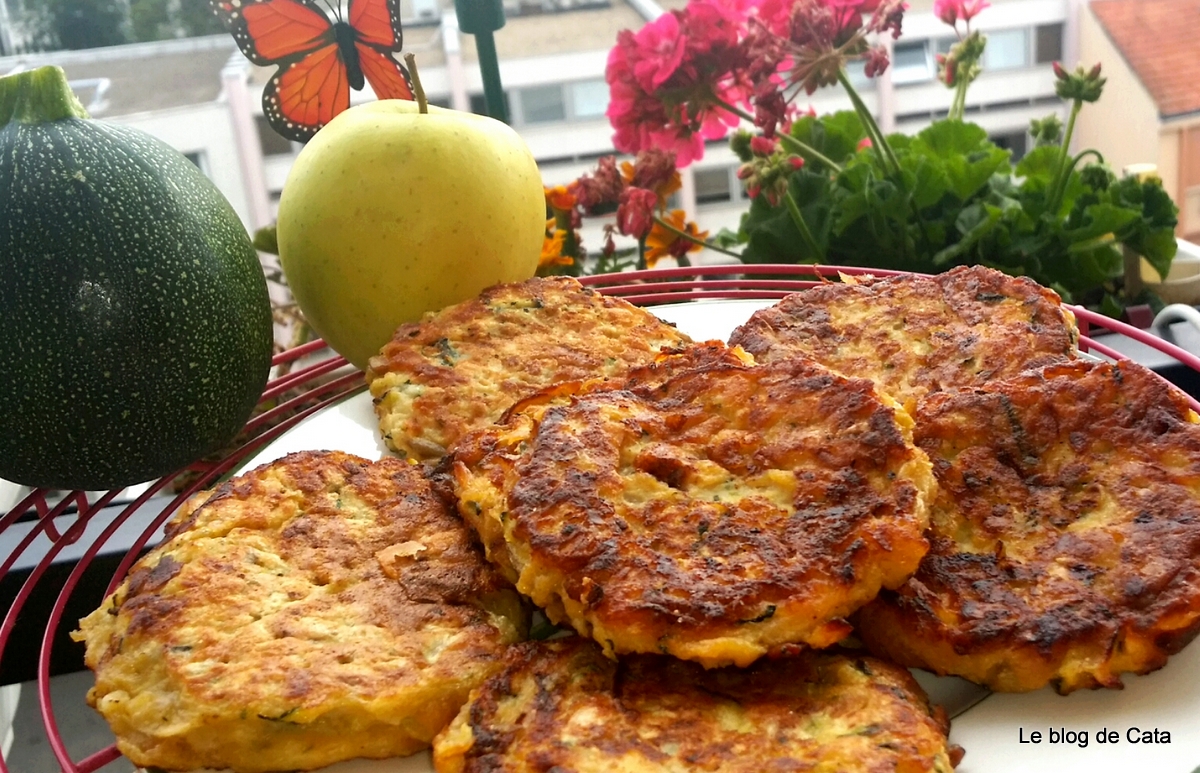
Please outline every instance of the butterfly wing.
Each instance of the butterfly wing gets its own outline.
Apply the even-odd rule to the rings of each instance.
[[[356,43],[360,66],[364,75],[379,99],[402,99],[411,100],[415,98],[407,71],[390,55],[360,43]]]
[[[265,86],[263,97],[263,110],[268,121],[279,134],[294,141],[306,142],[335,116],[350,106],[350,87],[347,76],[347,69],[336,42],[320,48],[278,71]]]
[[[358,42],[384,52],[392,52],[401,50],[403,38],[400,20],[399,0],[350,0],[348,13],[350,26],[354,29]]]
[[[379,99],[414,99],[410,78],[406,70],[391,54],[401,49],[403,40],[400,18],[399,0],[350,0],[348,15],[349,23],[355,34],[355,46],[363,74]]]
[[[282,63],[309,54],[334,40],[333,26],[323,11],[311,0],[210,0],[210,6],[232,35],[245,56],[253,63],[262,66]]]
[[[280,67],[263,90],[263,113],[274,130],[286,138],[301,142],[308,140],[337,114],[348,107],[350,87],[347,78],[347,67],[340,53],[334,24],[314,0],[210,0],[211,7],[223,21],[248,59],[258,65]]]

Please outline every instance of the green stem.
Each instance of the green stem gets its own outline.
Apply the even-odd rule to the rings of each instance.
[[[959,79],[959,83],[956,87],[954,98],[948,115],[948,119],[962,121],[964,117],[967,88],[969,84],[967,79],[964,77]]]
[[[904,184],[902,168],[895,153],[869,110],[855,89],[843,69],[839,69],[838,76],[840,82],[850,98],[870,138],[882,166],[890,169],[896,185],[904,194],[908,201],[909,208],[916,223],[926,241],[930,241],[926,225],[914,200]],[[901,239],[905,256],[909,255],[907,232],[902,230]]]
[[[828,167],[835,174],[840,174],[842,171],[842,167],[826,156],[807,144],[785,132],[779,132],[776,135],[784,144],[799,155],[806,155]]]
[[[893,172],[899,175],[901,168],[898,160],[871,113],[853,86],[843,68],[838,70],[838,80],[846,91],[860,119],[872,140],[872,144],[882,163],[885,167],[890,166]]]
[[[790,190],[785,192],[785,204],[793,221],[810,249],[817,257],[819,263],[825,263],[825,254],[816,241],[801,212]]]
[[[660,227],[678,236],[694,243],[723,254],[740,259],[740,254],[710,243],[673,226],[657,216],[654,216],[654,222]],[[690,262],[685,263],[681,262],[680,265],[690,265]],[[686,256],[679,259],[683,261],[687,260]]]
[[[416,62],[415,54],[411,53],[407,53],[404,57],[411,77],[414,94],[418,107],[419,113],[428,114],[428,104],[425,92],[421,83]]]
[[[46,66],[0,78],[0,127],[15,122],[28,124],[48,122],[68,118],[86,119],[90,116],[70,88],[63,70],[55,66]]]
[[[1051,194],[1046,211],[1056,217],[1060,208],[1070,174],[1074,167],[1074,162],[1068,165],[1069,146],[1078,114],[1082,106],[1082,100],[1076,99],[1073,104],[1060,149],[1058,167],[1051,190]]]
[[[777,132],[776,136],[781,142],[799,155],[806,156],[823,164],[836,174],[840,174],[842,170],[841,166],[809,145],[785,132]],[[754,116],[737,107],[719,99],[715,99],[716,104],[731,113],[753,124]]]
[[[1098,151],[1094,149],[1088,149],[1075,156],[1072,162],[1072,168],[1076,167],[1086,156],[1090,155],[1095,156],[1098,164],[1104,164],[1105,160],[1102,154]]]
[[[645,251],[645,237],[638,239],[638,256],[636,266],[636,270],[643,270],[647,269],[647,263]]]

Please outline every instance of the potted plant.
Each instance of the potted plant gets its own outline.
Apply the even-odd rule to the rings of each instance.
[[[1014,165],[1010,152],[995,145],[981,127],[964,120],[967,89],[980,73],[986,38],[969,23],[987,4],[986,0],[937,0],[934,13],[957,32],[958,40],[938,61],[938,79],[955,92],[948,114],[915,136],[883,133],[846,74],[847,62],[862,60],[867,77],[877,77],[890,65],[882,36],[900,37],[905,4],[899,0],[693,0],[683,9],[669,12],[636,32],[622,31],[607,63],[615,147],[635,160],[602,159],[595,172],[546,193],[551,210],[542,273],[578,273],[650,265],[668,255],[686,264],[689,252],[708,246],[749,263],[821,263],[936,273],[960,264],[983,264],[1037,280],[1070,300],[1117,316],[1127,304],[1146,300],[1123,293],[1124,251],[1140,254],[1164,277],[1175,253],[1176,208],[1156,177],[1117,177],[1097,151],[1068,153],[1076,118],[1084,104],[1099,100],[1105,83],[1098,66],[1068,71],[1056,62],[1057,94],[1070,105],[1066,126],[1055,115],[1032,123],[1035,148]],[[709,236],[666,204],[679,179],[675,171],[702,156],[705,141],[730,135],[730,143],[742,162],[738,173],[752,201],[737,231]],[[798,111],[797,97],[834,84],[846,90],[854,110],[820,116]],[[581,218],[616,211],[604,249],[590,256],[577,238]],[[637,250],[617,251],[613,232],[636,239]]]

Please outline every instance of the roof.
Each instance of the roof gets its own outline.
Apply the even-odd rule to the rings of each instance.
[[[1167,118],[1200,111],[1200,82],[1195,73],[1197,59],[1196,32],[1200,27],[1200,0],[1095,0],[1089,7],[1138,79],[1148,91],[1158,107],[1160,117]]]
[[[215,102],[222,89],[221,71],[238,50],[231,36],[223,34],[198,38],[73,51],[44,52],[0,58],[0,74],[47,65],[62,66],[76,92],[91,114],[97,117],[110,117]]]

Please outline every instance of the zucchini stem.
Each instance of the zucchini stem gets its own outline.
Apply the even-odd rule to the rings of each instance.
[[[14,122],[26,124],[43,123],[69,118],[87,119],[91,117],[70,88],[64,71],[58,66],[46,66],[0,78],[0,128]]]

